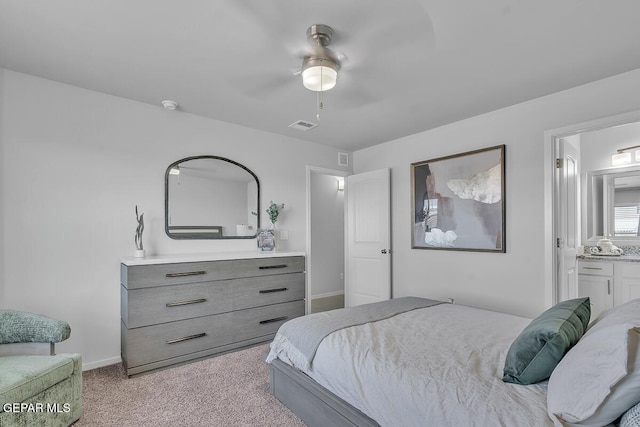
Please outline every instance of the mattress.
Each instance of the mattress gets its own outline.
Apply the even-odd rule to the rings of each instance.
[[[302,371],[321,385],[384,426],[530,426],[541,427],[554,425],[547,414],[546,397],[546,382],[527,386],[505,383],[501,380],[505,357],[511,343],[529,323],[530,319],[458,305],[442,304],[435,306],[413,310],[386,319],[341,329],[330,334],[321,341],[311,365],[297,366],[286,354],[296,352],[287,340],[273,340],[270,357],[276,357]]]

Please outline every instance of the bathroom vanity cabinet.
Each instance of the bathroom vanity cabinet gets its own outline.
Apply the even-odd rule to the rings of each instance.
[[[584,257],[577,262],[578,272],[578,297],[588,296],[591,298],[592,310],[591,320],[595,319],[601,312],[612,307],[640,297],[640,257],[628,257],[624,256],[617,258],[591,257]]]

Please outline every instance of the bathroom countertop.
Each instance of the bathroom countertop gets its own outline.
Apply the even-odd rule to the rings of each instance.
[[[625,254],[617,256],[610,256],[590,254],[585,254],[583,255],[577,255],[577,259],[593,261],[603,261],[626,262],[640,262],[640,255],[636,254]]]

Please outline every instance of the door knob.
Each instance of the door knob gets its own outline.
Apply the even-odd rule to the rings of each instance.
[[[390,253],[391,252],[390,248],[389,250],[385,249],[382,249],[381,252],[383,254],[387,254],[388,251]]]

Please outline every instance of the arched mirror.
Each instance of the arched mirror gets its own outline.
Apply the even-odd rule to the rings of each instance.
[[[250,170],[237,162],[221,157],[204,155],[185,158],[170,164],[165,173],[165,230],[168,236],[174,239],[250,239],[256,236],[260,217],[260,187],[258,177]]]

